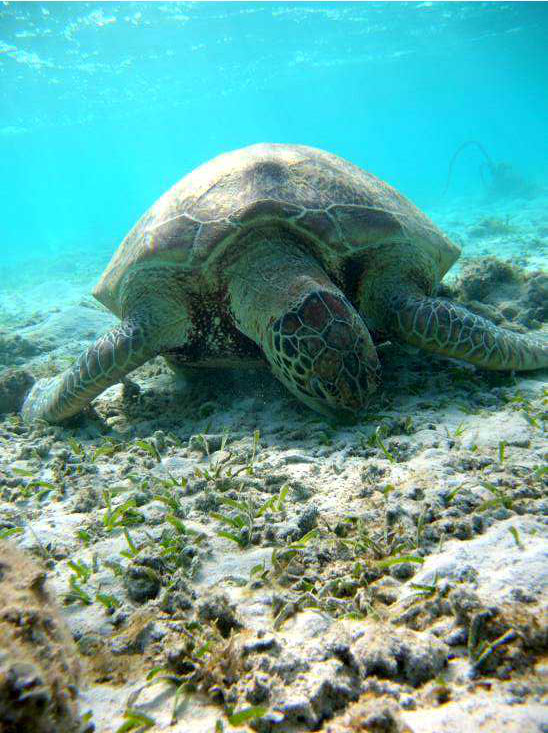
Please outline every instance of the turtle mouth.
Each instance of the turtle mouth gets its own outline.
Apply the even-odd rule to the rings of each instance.
[[[355,417],[365,410],[369,402],[369,395],[376,390],[379,379],[379,364],[375,349],[365,326],[343,295],[320,289],[310,293],[292,309],[286,312],[272,324],[265,350],[269,358],[274,373],[290,391],[315,411],[332,416]]]
[[[316,376],[310,380],[310,387],[313,394],[317,395],[319,404],[323,405],[332,414],[338,416],[345,415],[348,417],[356,417],[365,411],[369,403],[368,397],[371,390],[368,382],[368,389],[366,394],[352,379],[352,381],[341,378],[335,383],[326,381]]]
[[[330,395],[326,396],[321,389],[320,385],[315,382],[315,387],[314,394],[300,389],[295,389],[293,386],[287,385],[291,392],[303,403],[309,408],[335,422],[345,424],[354,424],[358,421],[367,407],[367,403],[363,401],[359,407],[341,404],[341,401],[334,398]]]
[[[379,382],[379,367],[377,361],[372,365],[361,365],[358,375],[354,376],[342,369],[334,375],[335,379],[330,379],[311,370],[307,370],[304,374],[298,374],[295,379],[288,370],[274,368],[273,372],[287,388],[291,392],[310,408],[329,417],[347,422],[355,420],[366,411],[370,403],[371,396],[377,389]]]

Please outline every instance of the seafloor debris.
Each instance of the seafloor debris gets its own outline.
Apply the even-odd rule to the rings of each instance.
[[[543,272],[531,272],[493,256],[470,259],[462,267],[460,275],[452,286],[443,288],[444,293],[465,304],[471,310],[505,327],[523,331],[528,328],[537,328],[548,319],[548,275]]]
[[[4,541],[0,546],[0,732],[7,733],[75,733],[82,730],[76,704],[79,665],[71,636],[45,586],[46,574],[29,556]]]
[[[8,366],[24,364],[29,358],[35,356],[42,351],[37,344],[17,333],[11,334],[8,332],[0,331],[0,366]]]

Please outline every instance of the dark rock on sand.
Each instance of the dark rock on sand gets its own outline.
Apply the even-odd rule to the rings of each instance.
[[[12,334],[5,332],[0,332],[0,365],[9,366],[21,365],[29,358],[41,353],[40,347],[28,339],[16,333]]]
[[[32,375],[28,371],[20,369],[9,369],[0,374],[0,414],[11,412],[18,412],[28,392],[35,381]]]
[[[463,265],[460,276],[452,286],[444,286],[442,294],[454,298],[467,305],[470,309],[504,327],[513,327],[523,331],[527,328],[537,328],[548,320],[548,274],[541,272],[529,272],[515,265],[490,256],[471,260]]]

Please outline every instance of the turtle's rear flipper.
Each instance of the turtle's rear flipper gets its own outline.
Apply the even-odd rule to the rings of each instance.
[[[534,336],[519,334],[499,327],[487,320],[448,300],[424,296],[413,290],[396,293],[386,299],[383,326],[405,342],[431,352],[466,361],[489,370],[530,370],[548,367],[548,341]]]
[[[159,350],[159,341],[150,332],[147,321],[133,318],[125,320],[95,341],[78,359],[74,365],[61,374],[51,379],[42,379],[35,383],[24,402],[21,413],[26,422],[42,419],[53,423],[67,419],[81,410],[105,389],[119,381],[125,375],[157,354]]]

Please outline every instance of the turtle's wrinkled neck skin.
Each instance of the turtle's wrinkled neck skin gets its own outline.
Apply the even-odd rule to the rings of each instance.
[[[379,364],[375,349],[365,324],[343,294],[330,280],[318,263],[299,246],[298,238],[288,233],[274,230],[252,233],[242,244],[242,253],[229,270],[228,277],[231,312],[240,330],[260,345],[274,373],[291,392],[307,405],[324,414],[348,417],[363,410],[371,393],[376,390],[379,376]]]

